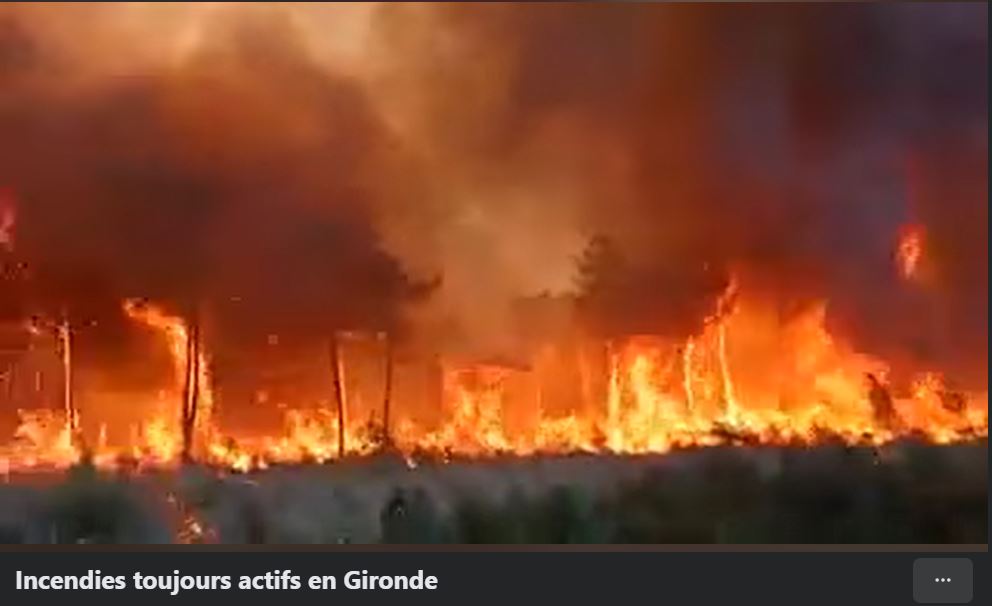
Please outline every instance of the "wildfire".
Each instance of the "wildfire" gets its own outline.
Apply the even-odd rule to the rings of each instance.
[[[866,8],[826,20],[779,9],[740,21],[710,10],[655,9],[642,13],[502,8],[498,11],[354,6],[341,13],[282,5],[214,13],[213,3],[190,3],[176,13],[135,6],[89,12],[83,20],[45,9],[0,8],[0,402],[0,478],[28,469],[64,468],[84,459],[102,468],[147,469],[199,463],[233,471],[388,453],[408,459],[603,452],[634,455],[727,444],[878,444],[909,438],[945,444],[987,437],[987,375],[973,376],[984,359],[987,147],[970,126],[986,124],[984,72],[966,78],[963,71],[985,66],[985,41],[955,7],[954,25]],[[910,38],[928,39],[929,56],[956,58],[954,79],[918,57]],[[863,54],[833,47],[838,22],[864,37]],[[122,350],[142,347],[160,354],[162,365],[122,362]],[[714,279],[735,262],[736,276],[714,302]],[[855,340],[827,326],[840,305]],[[735,48],[757,50],[726,55],[708,47],[732,34]],[[591,50],[586,35],[591,23],[605,26]],[[549,56],[560,69],[544,83]],[[498,362],[480,353],[499,348]]]
[[[203,351],[191,349],[191,335],[186,323],[179,317],[170,315],[153,305],[143,305],[135,301],[129,300],[124,302],[124,311],[127,316],[162,335],[167,343],[174,368],[174,378],[173,397],[185,400],[184,409],[192,397],[195,401],[197,409],[193,431],[201,439],[211,439],[214,430],[211,417],[214,399],[207,357]],[[154,417],[143,429],[144,435],[151,439],[144,445],[151,453],[168,454],[174,452],[177,437],[164,429],[173,425],[161,417]]]
[[[0,450],[0,467],[8,471],[22,468],[45,467],[61,468],[74,464],[81,458],[69,424],[63,416],[51,410],[37,410],[35,411],[17,411],[20,422],[15,432],[13,442]]]
[[[536,365],[524,369],[493,364],[446,364],[443,369],[441,419],[432,427],[401,416],[392,425],[389,443],[410,461],[428,452],[448,458],[571,452],[662,453],[675,448],[708,446],[725,443],[814,444],[830,439],[851,444],[879,444],[905,436],[918,436],[942,444],[988,436],[987,394],[951,390],[939,373],[924,372],[903,387],[889,383],[889,368],[883,361],[857,352],[825,330],[826,304],[822,302],[783,322],[769,303],[739,293],[734,282],[700,332],[681,340],[646,335],[606,344],[584,344],[601,353],[579,355],[581,382],[578,400],[557,414],[545,409],[544,392],[532,385],[557,379]],[[339,436],[343,434],[347,456],[372,454],[383,445],[381,431],[349,413],[340,435],[337,412],[326,407],[285,408],[282,434],[259,437],[226,435],[211,414],[214,398],[206,351],[199,350],[195,384],[202,409],[192,436],[197,460],[236,471],[284,463],[329,461],[338,457]],[[151,305],[124,304],[125,315],[160,335],[171,356],[175,375],[171,391],[163,397],[157,410],[131,432],[128,447],[111,448],[100,438],[89,454],[98,465],[113,466],[124,460],[138,461],[139,466],[162,467],[178,464],[183,447],[181,403],[188,388],[187,368],[191,334],[183,320]],[[64,467],[80,460],[80,445],[73,439],[71,419],[52,411],[23,412],[14,443],[0,450],[0,468],[9,470],[34,467]],[[195,520],[187,524],[190,534],[199,536]]]

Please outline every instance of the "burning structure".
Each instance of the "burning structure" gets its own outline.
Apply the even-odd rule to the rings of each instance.
[[[104,467],[166,467],[193,460],[237,470],[390,451],[438,458],[575,453],[642,454],[721,444],[880,444],[911,435],[941,445],[987,438],[987,37],[984,5],[959,6],[751,7],[614,6],[211,6],[3,7],[0,11],[0,250],[3,257],[0,399],[0,464],[6,470],[66,467],[85,457]]]

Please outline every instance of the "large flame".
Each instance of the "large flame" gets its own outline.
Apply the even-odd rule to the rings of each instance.
[[[171,466],[189,458],[232,470],[397,450],[408,457],[584,452],[649,453],[727,443],[816,444],[828,441],[874,445],[911,436],[942,444],[987,436],[987,377],[973,377],[987,346],[987,171],[986,54],[985,7],[954,8],[955,17],[868,7],[827,19],[804,10],[768,8],[743,21],[722,9],[503,6],[487,9],[361,4],[331,7],[137,3],[85,12],[9,3],[0,7],[3,101],[0,105],[0,328],[39,315],[37,342],[60,326],[61,363],[43,342],[27,356],[18,330],[2,363],[20,372],[18,390],[44,373],[46,387],[65,381],[58,397],[34,388],[4,398],[21,424],[0,447],[0,476],[27,468],[63,468],[85,457],[101,465]],[[88,330],[82,323],[105,319],[106,299],[153,292],[161,305],[124,301],[124,316],[169,354],[172,366],[159,377],[96,366],[87,343],[115,346],[114,331]],[[557,336],[513,338],[516,295],[564,291],[574,280],[590,301],[589,324],[551,321],[534,331]],[[816,292],[827,299],[788,314],[742,270],[693,334],[591,337],[582,329],[625,332],[659,325],[672,332],[698,319],[717,269],[734,263],[776,283],[789,298]],[[396,330],[397,350],[421,348],[393,374],[393,358],[368,351],[340,355],[307,331],[336,325]],[[304,333],[305,379],[281,376],[282,357],[259,361],[260,336],[270,331]],[[223,318],[214,336],[167,306],[181,302]],[[916,40],[925,40],[932,57],[955,56],[954,76],[941,61],[919,61]],[[852,333],[828,329],[828,311],[842,309]],[[888,360],[862,351],[853,336],[879,350],[904,349]],[[495,349],[513,362],[454,355]],[[838,22],[858,35],[833,41]],[[893,325],[875,327],[891,306]],[[910,107],[913,120],[891,119]]]
[[[595,373],[588,359],[583,364],[581,398],[563,414],[547,411],[541,388],[519,388],[554,379],[537,358],[528,369],[492,364],[443,364],[442,418],[433,428],[401,415],[393,425],[390,444],[405,454],[468,457],[602,451],[629,454],[662,453],[672,449],[731,443],[792,444],[810,445],[829,440],[853,444],[880,444],[910,435],[942,444],[987,437],[987,394],[950,390],[939,373],[922,372],[901,389],[888,383],[891,369],[882,360],[858,353],[826,331],[824,302],[782,321],[770,304],[740,294],[734,281],[700,332],[681,341],[644,335],[602,345],[601,394],[589,384]],[[338,457],[338,417],[329,407],[285,409],[282,433],[260,437],[225,435],[211,415],[214,400],[207,354],[201,350],[198,368],[201,411],[196,423],[197,458],[235,471],[303,461],[325,462]],[[126,459],[151,468],[177,464],[183,444],[178,410],[185,374],[188,330],[183,320],[151,305],[125,302],[125,315],[160,335],[171,356],[175,375],[171,392],[161,399],[157,411],[133,429],[127,448],[112,448],[99,439],[90,454],[99,465],[114,466]],[[68,466],[81,458],[80,446],[73,439],[70,420],[51,411],[23,412],[14,443],[0,450],[0,467],[5,473],[24,468]],[[346,454],[368,455],[382,446],[381,435],[359,419],[345,423]]]
[[[168,346],[174,369],[173,399],[178,401],[183,397],[190,334],[185,322],[179,317],[171,315],[152,305],[144,305],[135,301],[129,300],[124,302],[124,311],[127,316],[162,335]],[[199,439],[208,439],[213,432],[211,414],[213,410],[213,393],[207,355],[200,349],[195,367],[197,375],[195,382],[198,407],[194,432]],[[142,427],[143,435],[151,439],[142,445],[159,454],[172,453],[177,440],[164,429],[172,425],[160,417],[156,417]]]

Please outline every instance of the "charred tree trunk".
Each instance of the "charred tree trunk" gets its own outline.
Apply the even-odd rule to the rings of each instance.
[[[200,338],[199,319],[194,312],[189,323],[186,347],[186,370],[184,384],[181,420],[182,430],[182,460],[187,463],[192,461],[197,411],[199,403],[200,347]]]
[[[393,385],[394,359],[394,340],[391,332],[385,333],[385,358],[384,381],[383,404],[383,446],[387,449],[392,448],[392,441],[390,429],[390,409]]]
[[[338,430],[338,458],[343,458],[345,451],[345,402],[342,375],[342,362],[340,354],[340,345],[337,332],[331,334],[328,344],[333,386],[334,395],[337,413]]]
[[[79,419],[73,396],[72,344],[71,335],[71,327],[67,313],[63,311],[61,323],[59,324],[58,331],[63,370],[63,402],[66,421],[73,443],[79,446],[81,441],[79,429]]]
[[[896,412],[893,401],[888,389],[882,383],[874,374],[868,373],[867,378],[869,385],[869,399],[876,422],[886,429],[893,428],[897,420]]]

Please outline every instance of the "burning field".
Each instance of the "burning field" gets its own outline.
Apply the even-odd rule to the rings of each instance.
[[[0,472],[15,503],[76,498],[73,491],[150,499],[166,541],[187,536],[173,516],[230,542],[264,540],[209,517],[244,483],[251,504],[276,486],[314,485],[298,506],[338,508],[342,488],[372,497],[348,501],[363,521],[342,534],[312,530],[322,540],[381,540],[413,530],[378,517],[424,505],[447,541],[481,539],[461,525],[474,514],[503,525],[556,511],[612,511],[585,541],[680,540],[675,528],[618,531],[613,520],[647,508],[676,507],[656,484],[744,491],[742,511],[779,512],[776,496],[820,477],[916,512],[916,498],[949,516],[984,510],[988,421],[987,7],[982,4],[815,6],[535,5],[204,5],[4,5],[0,17]],[[985,516],[966,530],[927,534],[929,521],[900,534],[834,533],[806,526],[780,536],[750,516],[745,536],[686,531],[685,540],[985,542]],[[471,508],[445,491],[408,486],[492,473],[498,486],[536,485],[535,502],[507,514],[505,493]],[[940,493],[911,469],[929,457],[961,488]],[[821,453],[835,468],[777,466]],[[581,498],[555,488],[605,478]],[[302,537],[260,522],[265,541]],[[523,533],[517,540],[545,543],[555,537]]]

